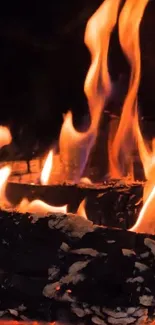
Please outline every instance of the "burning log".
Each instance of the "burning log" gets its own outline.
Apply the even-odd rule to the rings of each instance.
[[[85,208],[87,217],[95,223],[99,225],[104,225],[110,227],[115,227],[127,229],[133,226],[136,221],[142,206],[143,187],[143,183],[134,183],[128,184],[121,181],[114,181],[112,182],[107,182],[100,184],[78,184],[80,185],[65,183],[67,184],[56,184],[45,186],[28,184],[12,183],[8,183],[6,190],[6,195],[9,201],[16,205],[20,203],[23,198],[26,198],[30,201],[38,199],[44,201],[48,204],[56,206],[68,205],[68,211],[75,214],[82,200],[86,200]]]
[[[138,234],[128,231],[95,226],[92,222],[76,215],[54,214],[44,218],[38,219],[26,214],[12,213],[0,210],[0,268],[1,272],[0,281],[0,295],[1,299],[0,312],[1,317],[5,319],[9,315],[15,319],[21,320],[32,319],[47,321],[66,321],[89,324],[139,324],[150,319],[154,320],[155,304],[155,278],[154,273],[155,237],[145,234]]]

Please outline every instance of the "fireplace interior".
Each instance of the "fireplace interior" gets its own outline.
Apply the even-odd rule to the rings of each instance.
[[[23,5],[15,3],[9,7],[5,5],[0,15],[1,27],[1,49],[0,103],[1,107],[0,130],[0,324],[23,325],[55,324],[102,325],[155,324],[155,168],[155,116],[153,108],[155,103],[154,90],[154,31],[155,1],[143,0],[107,0],[94,2],[86,1],[61,3],[27,4],[23,13]]]

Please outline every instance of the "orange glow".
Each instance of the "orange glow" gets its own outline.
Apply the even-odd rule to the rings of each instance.
[[[133,122],[136,114],[137,114],[137,94],[139,85],[140,77],[140,56],[139,33],[139,28],[142,17],[146,6],[149,0],[143,0],[145,1],[137,0],[127,0],[124,5],[119,18],[119,38],[122,49],[128,60],[131,67],[131,74],[128,93],[124,102],[120,123],[113,142],[109,150],[110,169],[110,173],[111,177],[116,178],[121,178],[119,177],[130,175],[133,181],[133,162],[132,158],[133,154],[133,150],[135,146],[135,126]]]
[[[87,216],[85,208],[86,204],[86,199],[84,199],[80,204],[77,211],[77,214],[82,217],[86,219],[88,219]]]
[[[80,179],[80,183],[84,184],[88,184],[89,185],[93,184],[91,180],[87,177],[83,177]]]
[[[51,150],[48,154],[48,155],[44,164],[44,166],[42,170],[40,180],[42,185],[47,185],[49,180],[52,169],[53,159],[53,151]]]
[[[143,233],[155,234],[155,186],[154,186],[150,194],[144,204],[141,210],[138,218],[136,223],[135,224],[130,230],[133,231]]]
[[[52,206],[47,204],[44,202],[40,200],[35,200],[31,202],[29,202],[25,197],[21,202],[17,208],[18,211],[22,213],[27,213],[25,212],[31,213],[35,215],[35,213],[37,217],[43,217],[48,214],[51,213],[67,213],[67,205],[59,207]]]
[[[87,131],[82,133],[75,130],[72,119],[72,113],[68,112],[65,116],[60,135],[59,143],[60,153],[60,159],[63,163],[64,167],[63,175],[65,179],[78,182],[82,175],[89,156],[89,154],[96,140],[97,132],[100,119],[106,101],[110,95],[111,89],[111,83],[108,68],[107,61],[110,37],[117,20],[117,16],[118,10],[121,0],[105,0],[104,2],[89,20],[86,27],[85,36],[85,42],[91,53],[92,59],[91,65],[85,81],[84,88],[88,101],[91,120],[90,126]]]
[[[2,207],[10,205],[7,200],[6,197],[5,193],[6,189],[7,182],[9,177],[11,173],[11,168],[8,166],[6,166],[0,169],[0,207]]]
[[[7,127],[4,126],[0,126],[0,148],[6,145],[9,145],[11,143],[12,139],[12,137],[10,131]]]
[[[0,320],[0,325],[57,325],[61,323],[57,322],[45,322],[37,321],[33,321],[27,320],[29,321],[24,321],[8,320]]]

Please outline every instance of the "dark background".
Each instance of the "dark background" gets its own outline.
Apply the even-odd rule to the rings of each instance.
[[[83,90],[84,81],[90,62],[90,56],[83,42],[86,23],[92,14],[102,2],[98,0],[78,0],[66,1],[62,0],[52,1],[18,1],[5,1],[0,7],[0,123],[9,125],[13,134],[16,146],[21,148],[23,143],[22,151],[37,152],[38,148],[47,147],[57,139],[62,121],[62,114],[69,109],[73,111],[75,125],[80,125],[83,121],[84,115],[88,114],[87,102]],[[155,0],[150,2],[145,12],[141,27],[142,71],[139,99],[141,110],[141,114],[150,119],[155,119]],[[115,30],[110,45],[109,68],[113,81],[116,82],[120,74],[128,75],[129,70],[128,65],[121,52],[117,37],[117,30]],[[114,101],[110,108],[112,113],[119,114],[118,105],[122,93],[123,83],[116,93]]]

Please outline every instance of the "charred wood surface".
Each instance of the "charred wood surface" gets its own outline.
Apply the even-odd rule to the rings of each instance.
[[[126,184],[121,181],[114,181],[110,183],[106,182],[101,184],[91,184],[93,185],[81,184],[77,185],[73,184],[59,184],[46,186],[34,185],[30,184],[10,183],[8,184],[6,193],[9,200],[14,204],[19,204],[24,196],[30,200],[39,199],[44,201],[49,204],[57,206],[68,204],[68,211],[75,214],[82,200],[86,198],[86,211],[88,218],[97,224],[112,227],[116,227],[126,229],[130,228],[135,222],[142,206],[143,184],[141,183]]]
[[[74,215],[52,215],[38,220],[29,215],[25,215],[0,211],[0,301],[0,314],[2,318],[11,317],[18,319],[36,319],[46,321],[55,321],[55,320],[89,324],[143,324],[144,320],[148,322],[154,319],[155,305],[155,237],[147,235],[133,233],[125,230],[109,229],[93,225],[92,222]]]

